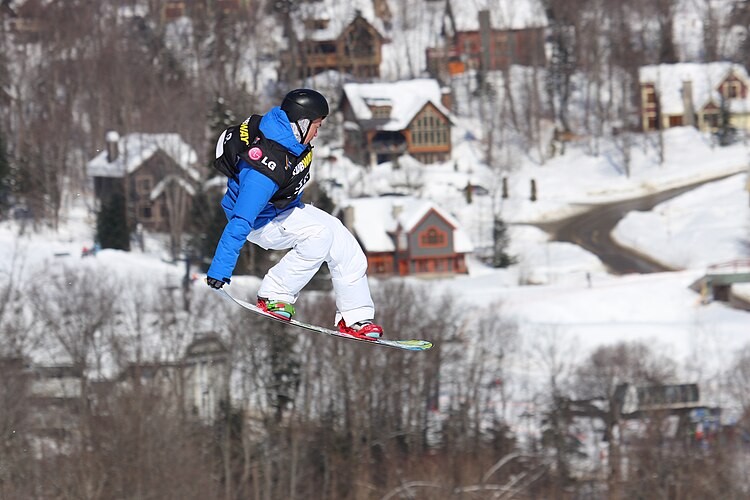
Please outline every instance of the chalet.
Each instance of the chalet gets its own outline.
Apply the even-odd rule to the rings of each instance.
[[[108,132],[107,137],[107,148],[87,163],[87,174],[93,178],[96,198],[101,202],[116,193],[124,195],[131,225],[140,224],[146,229],[157,231],[168,231],[174,221],[170,221],[170,215],[187,214],[201,174],[194,168],[197,161],[197,153],[176,134],[129,134],[121,137],[115,132]]]
[[[390,161],[406,152],[424,164],[448,160],[451,154],[451,141],[450,94],[442,91],[437,81],[430,79],[415,79],[391,83],[349,83],[344,85],[341,107],[344,119],[344,150],[346,155],[359,164],[368,165]]]
[[[385,40],[382,34],[383,20],[376,16],[388,17],[390,13],[373,10],[372,3],[387,5],[383,2],[369,2],[370,9],[367,13],[359,8],[363,2],[346,2],[336,6],[330,5],[326,2],[312,2],[300,4],[293,14],[294,25],[299,27],[290,38],[290,49],[282,53],[282,65],[289,76],[293,78],[304,78],[330,70],[346,73],[358,78],[376,78],[380,76],[380,66],[382,59],[381,47]]]
[[[352,199],[342,205],[339,214],[345,224],[359,241],[368,259],[368,274],[375,276],[412,275],[427,277],[467,273],[465,257],[474,249],[466,233],[452,216],[428,201],[406,196],[385,196],[377,198]]]
[[[694,126],[701,130],[716,131],[722,124],[722,114],[726,113],[731,127],[750,130],[750,96],[748,92],[750,80],[744,66],[727,62],[714,62],[712,63],[687,63],[652,65],[640,68],[639,73],[641,126],[644,131],[649,131],[680,126]]]
[[[512,65],[535,66],[545,66],[545,32],[548,22],[543,4],[540,0],[475,0],[469,1],[445,0],[445,11],[440,45],[426,49],[427,70],[430,74],[437,78],[445,79],[449,76],[462,73],[469,70],[497,70],[506,69]]]

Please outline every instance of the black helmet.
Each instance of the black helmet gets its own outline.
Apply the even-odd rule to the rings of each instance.
[[[308,119],[312,121],[319,118],[325,118],[329,113],[329,106],[324,96],[318,92],[310,89],[296,89],[288,93],[285,97],[281,105],[281,109],[286,113],[291,122],[296,122],[301,119]]]

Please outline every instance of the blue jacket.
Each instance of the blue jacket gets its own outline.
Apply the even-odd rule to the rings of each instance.
[[[301,192],[288,204],[282,208],[277,208],[270,200],[280,187],[274,180],[260,172],[241,158],[238,165],[240,169],[239,181],[229,178],[227,182],[227,191],[220,203],[226,214],[228,222],[219,241],[207,276],[229,283],[241,250],[250,231],[262,227],[281,213],[301,205]],[[295,157],[302,154],[307,147],[296,140],[286,114],[278,107],[274,107],[261,119],[260,130],[266,138],[278,143],[288,150]]]

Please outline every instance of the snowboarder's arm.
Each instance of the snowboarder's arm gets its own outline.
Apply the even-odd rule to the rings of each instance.
[[[235,268],[240,251],[246,239],[252,228],[252,223],[267,204],[274,193],[278,190],[278,186],[269,178],[250,168],[245,168],[240,171],[240,190],[231,216],[218,243],[212,263],[207,273],[208,276],[228,283]]]

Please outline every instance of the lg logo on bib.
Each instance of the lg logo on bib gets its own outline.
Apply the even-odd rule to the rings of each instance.
[[[262,160],[261,159],[261,164],[267,166],[270,170],[274,171],[276,167],[276,163],[273,161],[269,161],[267,156],[264,156]]]
[[[248,155],[251,160],[259,160],[263,155],[263,154],[261,149],[257,147],[253,147],[248,151]]]

